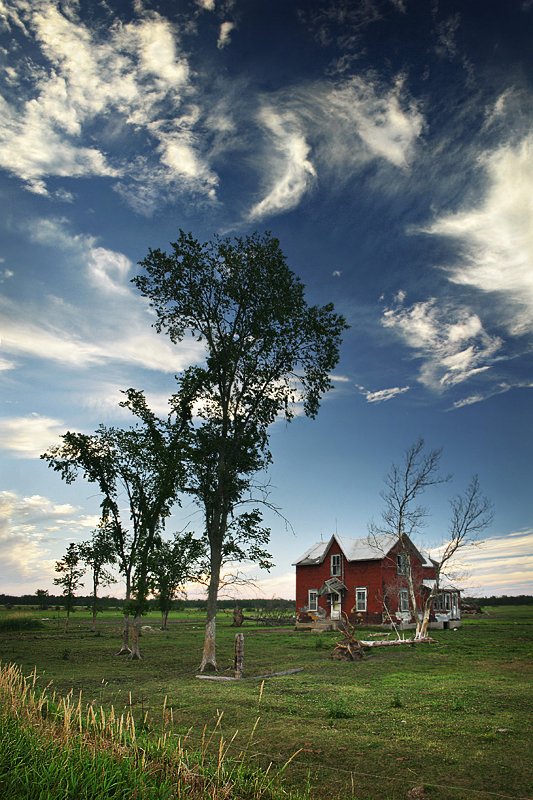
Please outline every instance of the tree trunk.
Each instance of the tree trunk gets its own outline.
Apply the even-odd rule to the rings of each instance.
[[[70,609],[67,609],[65,625],[65,633],[68,633],[69,621]]]
[[[134,618],[133,624],[132,639],[132,645],[131,652],[129,656],[129,660],[143,660],[140,651],[140,640],[141,614],[141,610],[139,609],[136,614]]]
[[[218,667],[216,661],[216,619],[218,590],[220,577],[221,559],[221,549],[217,549],[212,543],[211,548],[211,573],[207,601],[206,628],[202,660],[199,671],[203,672],[206,666],[210,664],[218,671]]]
[[[131,650],[129,646],[129,614],[125,614],[124,621],[123,636],[121,650],[115,655],[131,655]]]
[[[424,607],[422,620],[419,631],[417,625],[417,630],[415,634],[415,639],[425,639],[427,636],[427,631],[429,622],[431,606],[432,601],[434,596],[436,596],[436,592],[432,591],[426,601]]]

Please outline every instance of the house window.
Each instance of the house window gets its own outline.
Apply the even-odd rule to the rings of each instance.
[[[397,573],[400,575],[407,575],[408,561],[406,554],[402,552],[397,554]]]
[[[407,589],[399,589],[399,610],[402,612],[409,612],[410,610],[409,597],[409,593]]]
[[[308,590],[308,602],[307,611],[314,612],[318,611],[318,592],[315,588],[311,590]]]
[[[341,554],[332,554],[331,557],[331,576],[341,576]]]
[[[441,612],[445,610],[444,601],[444,596],[441,594],[436,596],[433,600],[433,605],[435,613],[436,612]]]
[[[355,596],[356,600],[355,607],[356,612],[365,612],[367,609],[367,589],[359,587],[355,589]]]

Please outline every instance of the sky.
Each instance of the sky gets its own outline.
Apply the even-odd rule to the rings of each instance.
[[[143,389],[155,411],[164,416],[179,371],[203,359],[202,345],[188,338],[178,346],[152,328],[153,314],[131,281],[150,248],[168,250],[183,229],[202,241],[269,231],[279,239],[289,267],[303,280],[309,304],[332,303],[348,322],[331,391],[324,397],[318,418],[276,423],[271,430],[270,498],[283,516],[266,512],[275,566],[269,574],[244,564],[245,595],[294,598],[294,562],[315,542],[339,535],[360,538],[383,511],[383,477],[414,441],[423,436],[428,448],[442,448],[441,471],[454,477],[422,497],[430,513],[417,545],[432,549],[447,539],[451,498],[463,491],[474,473],[494,506],[494,521],[480,545],[463,553],[463,589],[472,595],[533,594],[532,394],[533,390],[533,1],[529,0],[176,0],[169,2],[0,0],[0,384],[0,594],[53,592],[54,566],[70,542],[88,539],[98,520],[99,498],[94,486],[80,480],[69,486],[38,457],[68,430],[92,433],[100,424],[130,426],[132,416],[119,406],[122,389]],[[186,497],[167,524],[167,535],[184,528],[202,532],[201,514]]]

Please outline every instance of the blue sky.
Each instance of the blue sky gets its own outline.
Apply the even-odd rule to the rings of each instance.
[[[483,545],[465,554],[466,587],[475,594],[533,593],[532,391],[533,255],[533,2],[513,0],[373,0],[128,2],[89,4],[48,0],[0,0],[1,107],[0,112],[0,400],[0,593],[23,593],[52,587],[53,567],[70,542],[88,538],[97,520],[99,500],[92,487],[81,482],[68,486],[37,457],[67,429],[92,433],[99,424],[128,425],[131,419],[118,406],[121,389],[145,389],[152,406],[163,415],[177,371],[203,358],[202,346],[189,340],[176,347],[150,327],[154,317],[130,281],[150,247],[167,249],[182,228],[202,240],[268,230],[278,237],[291,269],[305,282],[309,303],[332,303],[349,321],[334,382],[315,422],[300,417],[272,428],[271,496],[293,528],[269,515],[275,567],[269,575],[245,566],[262,596],[294,596],[293,562],[314,542],[333,535],[365,537],[369,520],[380,518],[384,474],[418,436],[443,449],[442,468],[455,479],[423,498],[432,513],[420,544],[434,548],[446,538],[450,497],[461,491],[475,472],[495,506],[495,518]],[[202,517],[186,500],[170,522],[168,534],[187,525],[200,533]]]

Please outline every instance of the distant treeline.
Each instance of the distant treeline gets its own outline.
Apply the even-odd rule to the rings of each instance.
[[[511,596],[503,595],[501,596],[479,597],[462,597],[461,599],[463,603],[473,603],[481,606],[486,605],[529,605],[533,604],[533,596],[525,595]]]
[[[233,609],[237,603],[243,609],[260,610],[270,612],[294,611],[295,602],[291,600],[258,598],[250,599],[219,599],[217,605],[219,609]],[[49,595],[39,597],[35,594],[31,595],[15,596],[0,594],[0,606],[37,606],[51,608],[64,605],[64,596]],[[175,610],[182,610],[186,608],[204,610],[207,606],[207,599],[188,599],[186,600],[175,600],[172,607]],[[109,596],[97,599],[100,611],[109,608],[122,608],[126,600]],[[92,596],[80,596],[75,597],[75,607],[92,607]],[[157,605],[155,599],[148,602],[149,608],[156,609]]]

